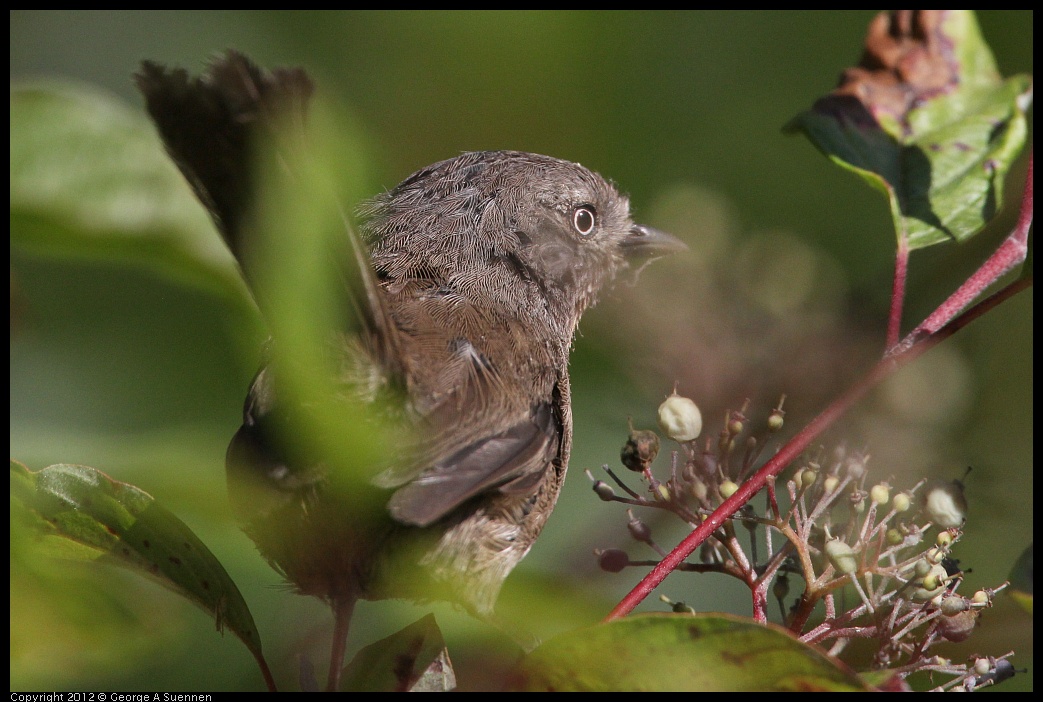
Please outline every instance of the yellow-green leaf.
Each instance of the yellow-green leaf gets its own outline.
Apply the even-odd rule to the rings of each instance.
[[[787,691],[791,692],[867,690],[868,686],[845,665],[814,648],[800,642],[789,633],[771,625],[763,625],[744,618],[722,615],[653,614],[626,618],[567,633],[543,644],[523,661],[513,687],[528,691]]]
[[[34,473],[12,459],[10,466],[12,509],[41,535],[45,550],[53,555],[118,564],[144,574],[177,592],[214,616],[218,630],[230,629],[262,662],[261,642],[251,614],[237,587],[219,561],[186,524],[156,502],[152,496],[131,485],[114,480],[96,469],[81,465],[55,464]]]

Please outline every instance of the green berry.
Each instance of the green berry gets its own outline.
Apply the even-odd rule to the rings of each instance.
[[[826,555],[830,562],[837,571],[844,574],[850,574],[856,572],[859,564],[857,554],[853,548],[839,539],[834,539],[826,543],[824,549]]]

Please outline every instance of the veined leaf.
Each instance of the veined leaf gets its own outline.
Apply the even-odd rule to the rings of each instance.
[[[1025,113],[1031,101],[1031,78],[1022,74],[1003,81],[971,10],[883,12],[870,24],[863,61],[843,73],[839,87],[789,123],[786,131],[801,131],[833,162],[857,174],[887,195],[898,237],[906,240],[911,250],[950,240],[964,240],[982,229],[1000,210],[1004,178],[1025,143],[1027,130]]]
[[[219,561],[186,524],[156,502],[152,496],[134,486],[114,480],[96,469],[81,465],[55,464],[34,473],[13,459],[10,463],[12,508],[23,507],[21,516],[35,526],[42,537],[44,550],[53,555],[118,564],[144,574],[182,595],[214,616],[219,632],[227,628],[243,641],[260,663],[263,659],[260,639],[251,614],[237,587]]]

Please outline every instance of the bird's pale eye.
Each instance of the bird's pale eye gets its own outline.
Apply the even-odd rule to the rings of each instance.
[[[577,233],[583,237],[590,237],[594,230],[596,225],[596,214],[594,208],[588,205],[584,205],[576,208],[573,212],[573,226]]]

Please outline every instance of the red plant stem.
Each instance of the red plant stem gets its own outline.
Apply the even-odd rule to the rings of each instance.
[[[770,578],[758,578],[753,585],[753,618],[756,622],[764,624],[768,622],[768,589]]]
[[[900,339],[901,325],[908,271],[908,266],[910,251],[907,237],[904,230],[898,238],[891,303],[889,314],[885,348],[890,349],[896,345]]]
[[[806,449],[810,443],[871,389],[898,369],[914,360],[982,315],[1032,284],[1031,279],[1020,279],[979,303],[964,313],[960,313],[982,290],[1025,258],[1028,231],[1032,220],[1032,154],[1030,150],[1027,181],[1018,223],[1011,235],[967,282],[898,345],[891,348],[873,368],[800,431],[696,528],[640,581],[606,617],[606,622],[622,617],[630,612],[729,518]],[[973,289],[973,295],[966,299],[962,298]]]
[[[1011,234],[978,270],[972,275],[944,302],[915,329],[898,344],[889,348],[888,355],[900,353],[912,346],[917,340],[935,333],[941,329],[992,284],[1026,259],[1028,244],[1028,235],[1033,217],[1033,152],[1030,148],[1026,182],[1017,224]]]

